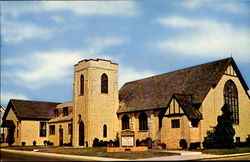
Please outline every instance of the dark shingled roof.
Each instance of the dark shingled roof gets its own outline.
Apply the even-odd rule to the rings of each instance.
[[[179,104],[182,109],[186,115],[187,115],[188,119],[202,119],[202,114],[198,111],[198,107],[197,109],[193,104],[193,96],[188,94],[174,94],[173,96]]]
[[[54,110],[58,104],[60,104],[61,103],[49,102],[33,101],[23,100],[11,99],[8,104],[6,111],[3,117],[3,120],[5,120],[10,108],[13,108],[13,110],[18,119],[20,120],[24,119],[29,120],[50,120],[53,115]]]
[[[166,108],[167,104],[169,103],[171,98],[174,93],[183,94],[193,94],[193,103],[198,104],[202,103],[212,86],[216,86],[219,81],[227,68],[231,63],[234,68],[245,90],[249,90],[235,63],[232,57],[225,59],[196,66],[180,70],[159,75],[139,80],[126,83],[119,91],[119,99],[120,103],[117,113],[130,112],[161,108]]]

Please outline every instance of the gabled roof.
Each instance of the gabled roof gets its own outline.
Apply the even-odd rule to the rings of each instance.
[[[159,75],[127,83],[120,89],[119,94],[119,99],[120,103],[117,113],[128,112],[140,111],[161,108],[166,108],[167,104],[169,103],[171,98],[174,93],[183,94],[193,94],[193,104],[201,104],[211,88],[212,87],[217,85],[222,76],[229,65],[233,66],[247,94],[248,87],[240,73],[240,72],[232,57],[196,66],[180,70]]]
[[[196,108],[193,104],[192,100],[193,96],[188,94],[173,94],[173,97],[171,97],[176,99],[176,101],[177,101],[184,112],[188,119],[202,119],[202,115],[199,111],[198,108]]]
[[[11,107],[19,120],[24,120],[22,119],[29,120],[50,120],[53,115],[54,110],[58,104],[60,104],[61,103],[49,102],[33,101],[25,100],[11,99],[8,104],[4,115],[3,118],[3,120],[5,120],[9,111]]]
[[[48,123],[54,123],[61,122],[72,121],[73,119],[73,102],[71,101],[72,102],[68,102],[57,105],[56,109],[58,109],[58,114],[59,116],[57,117],[53,116]],[[68,114],[67,116],[63,116],[63,109],[64,107],[68,107]]]

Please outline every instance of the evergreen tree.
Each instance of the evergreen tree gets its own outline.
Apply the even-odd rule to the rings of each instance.
[[[203,146],[206,148],[220,148],[218,149],[226,148],[230,149],[235,147],[233,138],[235,134],[235,131],[233,127],[232,111],[231,113],[229,107],[226,103],[221,109],[222,113],[222,115],[217,117],[217,124],[213,131],[212,132],[208,132],[208,134],[203,143]]]

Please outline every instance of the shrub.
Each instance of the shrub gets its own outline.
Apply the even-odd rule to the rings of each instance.
[[[140,145],[140,140],[138,138],[136,141],[136,147],[139,147]]]
[[[152,138],[148,137],[149,138],[146,138],[148,149],[152,149]]]
[[[115,140],[114,143],[114,147],[119,147],[120,146],[119,139],[119,138]]]
[[[22,142],[22,146],[25,146],[26,142]]]
[[[99,147],[103,147],[103,140],[100,140],[99,145]]]
[[[93,147],[99,147],[99,139],[98,138],[94,138],[93,143]]]
[[[104,141],[103,144],[104,147],[108,147],[107,146],[109,142],[108,141]]]
[[[189,149],[195,149],[200,148],[200,144],[202,143],[199,142],[193,142],[195,143],[190,143]]]
[[[147,140],[141,140],[140,145],[141,146],[147,146],[148,145]]]
[[[44,142],[44,146],[46,146],[48,142],[47,140],[44,140],[43,144]]]
[[[181,139],[179,142],[179,146],[183,149],[187,149],[187,143],[185,139]]]
[[[167,147],[165,143],[159,143],[158,146],[159,147],[162,149],[166,149],[166,147]]]
[[[114,146],[114,142],[111,140],[109,141],[107,146],[112,147]]]
[[[236,142],[235,145],[237,147],[247,147],[247,145],[248,147],[247,142]]]
[[[64,143],[63,146],[72,146],[72,143],[70,142],[68,143]]]
[[[235,147],[233,138],[235,134],[235,129],[234,131],[233,124],[232,113],[230,110],[228,105],[227,104],[223,104],[225,105],[221,108],[222,114],[221,116],[218,116],[217,120],[217,124],[213,131],[207,132],[207,137],[205,137],[203,143],[203,147],[207,149],[211,148],[218,149],[230,149]]]
[[[34,139],[33,144],[33,146],[36,146],[36,141]]]

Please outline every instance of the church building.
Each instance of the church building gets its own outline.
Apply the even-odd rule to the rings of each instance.
[[[95,59],[83,60],[77,63],[74,67],[73,98],[71,102],[63,103],[57,103],[11,99],[8,104],[3,118],[3,122],[1,126],[8,128],[8,137],[14,136],[14,145],[19,145],[23,142],[30,146],[35,140],[38,145],[43,145],[44,140],[52,142],[57,146],[61,146],[65,144],[71,144],[76,147],[80,146],[87,147],[92,147],[94,138],[105,141],[114,140],[118,137],[121,141],[121,134],[125,131],[130,131],[134,132],[134,146],[136,140],[144,140],[149,137],[156,143],[165,143],[168,148],[179,148],[179,141],[184,138],[189,146],[192,142],[202,142],[207,135],[207,131],[212,130],[217,123],[217,117],[222,114],[221,109],[224,104],[228,104],[233,115],[233,126],[236,132],[234,138],[241,141],[245,141],[250,135],[250,96],[248,93],[248,87],[237,66],[232,57],[220,60],[146,78],[126,83],[118,91],[118,64],[105,59]]]

